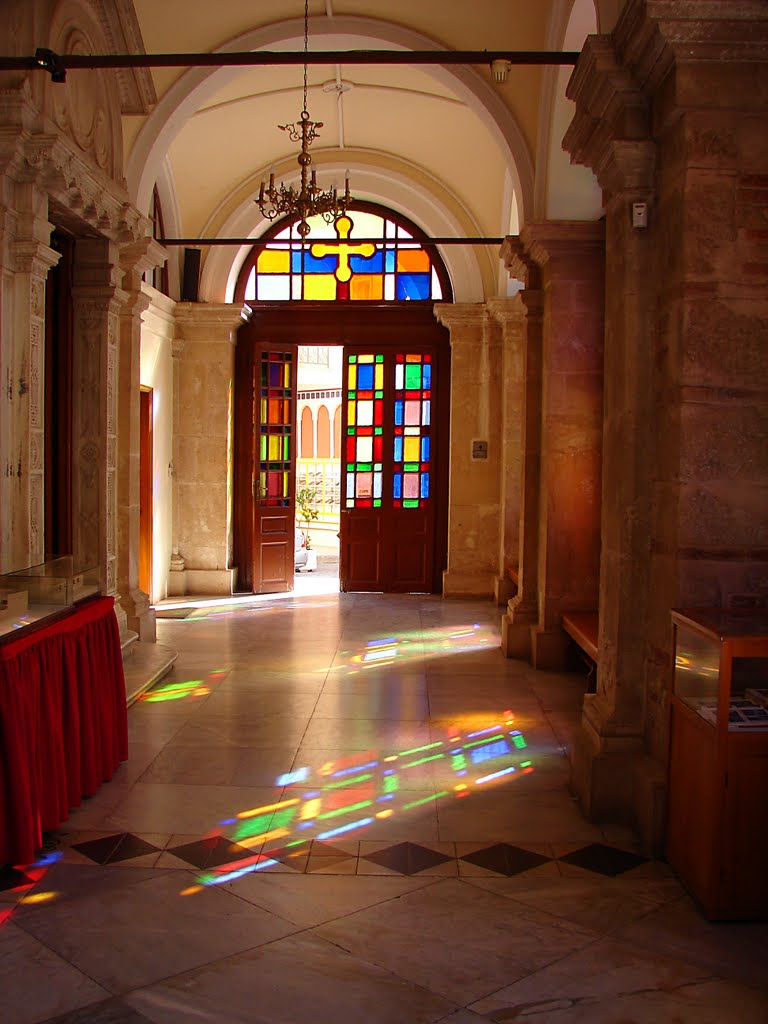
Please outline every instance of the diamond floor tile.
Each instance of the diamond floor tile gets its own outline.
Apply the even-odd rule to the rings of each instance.
[[[551,858],[542,855],[510,844],[499,843],[462,856],[461,860],[509,877],[519,874],[548,862]]]
[[[563,862],[589,870],[604,875],[614,877],[647,862],[647,858],[618,848],[598,843],[594,843],[559,858]]]
[[[390,869],[404,875],[412,875],[447,862],[452,858],[436,851],[411,842],[404,842],[375,852],[364,855],[364,859]]]

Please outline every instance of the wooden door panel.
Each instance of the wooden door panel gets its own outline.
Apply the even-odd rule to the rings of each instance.
[[[259,518],[260,538],[258,563],[260,568],[259,593],[272,593],[292,589],[294,569],[294,517],[283,514],[276,515],[262,512]]]
[[[381,515],[372,510],[367,514],[360,512],[356,515],[349,515],[343,511],[341,517],[341,550],[340,577],[343,591],[382,591],[382,558]]]
[[[391,562],[390,568],[391,588],[394,592],[431,592],[433,549],[433,516],[420,508],[411,510],[399,510],[389,517],[389,523]]]

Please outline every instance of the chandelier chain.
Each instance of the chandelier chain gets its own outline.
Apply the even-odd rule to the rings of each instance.
[[[280,215],[292,215],[300,218],[296,229],[303,239],[310,234],[309,217],[320,216],[330,225],[345,213],[350,202],[349,181],[346,176],[344,193],[339,194],[335,185],[325,191],[317,184],[315,171],[310,169],[312,159],[308,149],[323,126],[323,122],[312,122],[308,110],[308,10],[309,0],[304,1],[304,53],[303,82],[303,107],[299,121],[278,126],[293,142],[300,142],[301,148],[297,160],[300,167],[300,187],[298,191],[293,187],[282,182],[275,186],[274,173],[270,174],[268,186],[262,181],[256,202],[263,216],[270,221]]]

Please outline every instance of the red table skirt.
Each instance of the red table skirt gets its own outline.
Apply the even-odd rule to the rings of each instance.
[[[31,863],[42,844],[42,834],[58,827],[84,796],[92,796],[127,756],[127,709],[119,631],[114,611],[114,598],[96,598],[61,619],[0,646],[0,865]]]

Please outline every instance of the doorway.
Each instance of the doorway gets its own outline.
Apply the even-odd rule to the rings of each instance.
[[[295,517],[296,477],[296,371],[299,344],[344,345],[343,410],[341,424],[341,590],[439,593],[447,556],[447,461],[450,354],[447,331],[435,321],[431,307],[405,303],[393,306],[304,302],[300,305],[266,304],[256,306],[251,321],[239,328],[235,362],[234,555],[240,590],[256,594],[293,590],[292,552]]]
[[[140,464],[139,468],[140,482],[139,544],[139,588],[152,600],[153,532],[153,478],[154,474],[153,463],[153,391],[151,387],[141,386],[140,395]]]

